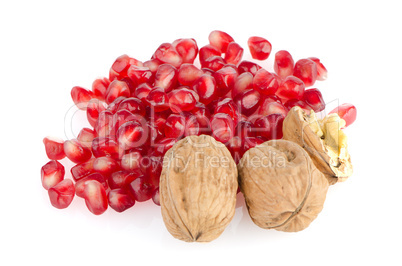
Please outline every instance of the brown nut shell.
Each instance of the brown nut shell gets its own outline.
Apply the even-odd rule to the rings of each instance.
[[[326,177],[331,185],[335,184],[335,183],[344,181],[353,174],[353,169],[350,156],[347,152],[347,157],[340,159],[336,166],[331,162],[332,160],[328,153],[328,151],[325,146],[322,139],[314,133],[314,131],[310,128],[306,113],[299,107],[293,107],[288,113],[283,124],[283,139],[289,140],[295,142],[304,148],[308,153],[316,166]]]
[[[322,210],[329,184],[327,180],[324,176],[314,165],[306,151],[295,143],[284,140],[271,140],[247,151],[241,160],[238,165],[239,171],[239,185],[245,199],[249,214],[255,224],[266,229],[275,229],[280,231],[295,232],[305,229],[317,216]]]
[[[232,219],[235,211],[237,184],[237,170],[236,165],[230,153],[224,145],[210,136],[202,135],[200,136],[189,136],[176,143],[165,155],[163,168],[160,180],[160,202],[163,220],[168,230],[175,238],[189,242],[195,241],[200,242],[207,242],[215,239],[221,234]]]

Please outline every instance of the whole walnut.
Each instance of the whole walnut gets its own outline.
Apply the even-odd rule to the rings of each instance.
[[[315,166],[306,151],[297,144],[290,141],[282,140],[271,140],[247,151],[238,164],[239,172],[239,185],[241,190],[244,195],[249,214],[255,224],[266,229],[274,229],[289,232],[296,232],[305,229],[317,216],[322,210],[329,184],[327,180],[324,176]]]
[[[175,238],[189,242],[195,241],[200,242],[207,242],[215,239],[221,234],[232,219],[235,213],[236,193],[238,186],[236,165],[225,145],[206,135],[199,136],[189,136],[177,142],[166,154],[164,158],[162,173],[160,179],[160,202],[163,220],[168,230]]]

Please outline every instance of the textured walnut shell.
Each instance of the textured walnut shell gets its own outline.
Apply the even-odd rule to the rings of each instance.
[[[295,232],[305,229],[317,216],[322,210],[329,184],[327,180],[321,172],[316,168],[308,154],[298,144],[285,140],[271,140],[247,151],[241,160],[238,165],[239,171],[239,185],[245,199],[249,214],[255,224],[266,229],[275,229],[280,231]]]
[[[237,184],[237,170],[236,165],[230,153],[224,145],[210,136],[202,135],[200,136],[189,136],[176,143],[166,154],[164,158],[164,164],[160,180],[160,201],[163,220],[168,230],[175,238],[189,242],[195,241],[200,242],[207,242],[215,239],[221,234],[232,219],[235,211]]]
[[[350,156],[348,154],[347,158],[339,161],[339,165],[335,167],[330,163],[331,159],[325,146],[321,138],[316,135],[310,127],[306,114],[300,107],[293,107],[289,112],[286,117],[283,124],[283,139],[289,140],[297,143],[307,151],[316,166],[327,178],[330,184],[332,185],[338,182],[344,181],[353,174],[353,169]]]

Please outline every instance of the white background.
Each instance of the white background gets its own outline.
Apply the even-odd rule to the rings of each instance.
[[[0,5],[1,144],[0,239],[0,265],[149,265],[171,263],[179,265],[326,265],[401,265],[402,261],[400,254],[402,233],[400,217],[402,198],[400,111],[401,93],[401,57],[402,42],[400,37],[402,22],[398,1],[204,1],[67,1],[63,4],[57,1],[2,1]],[[347,182],[330,187],[324,209],[310,227],[300,233],[286,233],[261,229],[252,223],[240,196],[233,221],[218,239],[208,244],[187,243],[174,239],[166,230],[160,214],[160,208],[149,202],[137,204],[125,213],[119,214],[110,209],[102,216],[93,216],[86,208],[83,200],[76,197],[69,209],[59,210],[51,207],[47,194],[40,184],[40,168],[47,160],[42,142],[43,137],[51,135],[67,138],[65,131],[72,127],[63,121],[72,106],[69,90],[77,84],[88,88],[96,77],[107,75],[109,67],[117,56],[126,53],[140,60],[146,61],[162,42],[170,42],[181,37],[194,37],[200,47],[207,44],[209,32],[216,29],[227,31],[245,50],[244,58],[250,58],[246,43],[249,36],[255,35],[267,38],[273,44],[273,54],[282,48],[290,51],[295,59],[312,56],[319,57],[329,70],[328,81],[316,83],[327,102],[336,103],[352,102],[358,110],[358,120],[346,130],[355,173]],[[85,115],[78,113],[72,126],[73,130],[83,126]],[[273,56],[260,64],[272,70]],[[67,171],[72,165],[63,160]]]

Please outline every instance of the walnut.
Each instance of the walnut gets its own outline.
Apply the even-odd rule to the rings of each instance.
[[[164,158],[162,173],[160,179],[160,202],[163,220],[168,230],[175,238],[189,242],[195,241],[200,242],[207,242],[215,239],[221,234],[232,219],[235,213],[236,193],[238,185],[237,180],[237,170],[236,165],[230,153],[224,145],[210,136],[202,135],[200,136],[189,136],[176,143],[166,154]]]
[[[353,169],[350,156],[347,149],[347,138],[341,128],[345,126],[345,121],[336,114],[331,114],[320,121],[312,110],[309,116],[299,107],[293,107],[289,112],[284,121],[283,126],[283,139],[294,141],[303,147],[308,153],[316,166],[327,178],[331,185],[339,181],[345,181],[348,177],[352,175]]]
[[[266,229],[274,229],[289,232],[296,232],[305,229],[317,216],[322,210],[329,184],[327,180],[324,176],[315,166],[306,151],[301,148],[298,144],[285,140],[271,140],[247,151],[238,164],[239,174],[239,185],[241,190],[244,195],[249,214],[255,224]]]

